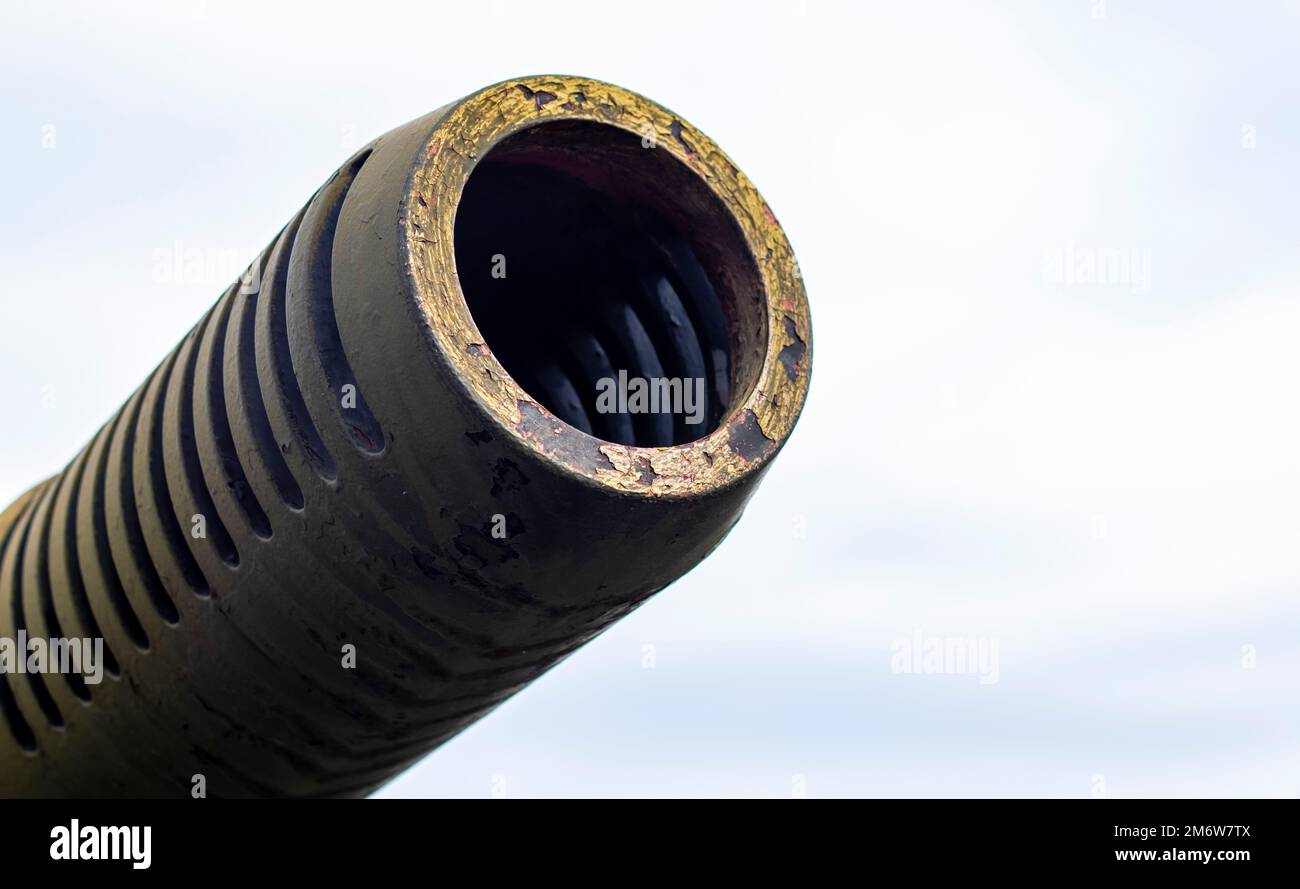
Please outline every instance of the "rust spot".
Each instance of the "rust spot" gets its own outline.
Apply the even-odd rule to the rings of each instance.
[[[634,464],[640,480],[643,484],[650,485],[658,475],[648,458],[639,458]]]
[[[544,105],[549,103],[558,99],[557,95],[551,92],[543,90],[535,91],[522,84],[518,84],[517,87],[525,97],[533,101],[537,109],[541,110]]]
[[[729,434],[729,446],[733,452],[744,461],[749,462],[762,458],[773,450],[775,442],[766,436],[763,432],[753,411],[747,408],[741,416],[732,422]]]
[[[686,140],[683,134],[682,124],[679,120],[674,119],[670,127],[671,136],[684,147],[688,154],[694,154],[695,150],[694,146]]]
[[[546,454],[559,460],[577,471],[594,476],[598,470],[611,470],[615,468],[611,460],[599,449],[601,442],[593,437],[579,434],[567,434],[564,426],[558,426],[555,418],[547,414],[533,401],[517,400],[520,417],[516,427],[521,434],[537,446]]]
[[[795,380],[797,376],[799,365],[803,358],[806,349],[804,341],[798,335],[796,326],[793,320],[787,316],[784,320],[784,327],[787,334],[792,340],[789,344],[782,348],[778,355],[779,360],[791,380]]]

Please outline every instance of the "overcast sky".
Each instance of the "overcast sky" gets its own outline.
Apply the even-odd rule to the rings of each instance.
[[[379,795],[1284,795],[1300,793],[1300,350],[1300,227],[1300,14],[1294,4],[1212,5],[1079,0],[1049,4],[873,3],[527,3],[313,4],[311,15],[279,12],[267,3],[167,2],[136,13],[115,4],[9,3],[0,32],[0,243],[1,502],[61,468],[230,282],[231,267],[193,278],[159,269],[169,250],[256,253],[347,154],[377,134],[474,89],[516,74],[561,71],[609,80],[664,102],[714,138],[762,190],[797,250],[813,310],[816,372],[801,425],[731,537],[706,563],[383,790]],[[996,658],[996,672],[902,673],[898,657],[916,639],[974,639]]]

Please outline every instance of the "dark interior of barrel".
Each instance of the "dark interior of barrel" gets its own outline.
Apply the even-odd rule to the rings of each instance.
[[[677,445],[707,436],[734,409],[757,377],[766,331],[760,276],[738,224],[722,202],[691,169],[651,141],[615,126],[569,121],[530,126],[498,142],[474,168],[463,191],[455,222],[457,275],[472,315],[489,348],[518,384],[556,416],[586,433],[611,442],[650,447]]]

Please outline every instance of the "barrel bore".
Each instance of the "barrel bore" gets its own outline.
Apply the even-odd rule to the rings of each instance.
[[[9,653],[0,680],[0,794],[12,796],[188,796],[356,796],[368,793],[473,722],[701,560],[726,536],[798,418],[812,369],[809,306],[791,249],[772,212],[738,168],[704,135],[667,109],[624,89],[585,78],[539,75],[495,84],[383,135],[345,162],[62,472],[31,489],[0,515],[0,637]]]

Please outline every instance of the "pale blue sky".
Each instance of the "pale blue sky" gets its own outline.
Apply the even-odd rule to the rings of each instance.
[[[313,4],[305,15],[254,3],[6,3],[0,35],[0,196],[0,370],[9,408],[0,442],[0,502],[61,467],[225,287],[228,278],[158,281],[154,253],[175,245],[243,252],[259,250],[345,156],[374,135],[475,88],[517,74],[559,70],[614,81],[671,106],[722,144],[765,194],[798,251],[813,310],[817,369],[804,419],[734,534],[705,564],[382,791],[380,795],[792,795],[1092,795],[1288,795],[1300,793],[1300,407],[1300,268],[1295,200],[1300,191],[1300,15],[1295,4],[1219,6],[1086,0],[1052,3],[568,3],[554,14],[505,0],[480,4]],[[915,632],[998,640],[999,682],[981,685],[975,675],[900,675],[891,670],[891,644]],[[1069,249],[1074,257],[1127,250],[1150,261],[1150,283],[1064,284],[1045,265]]]

